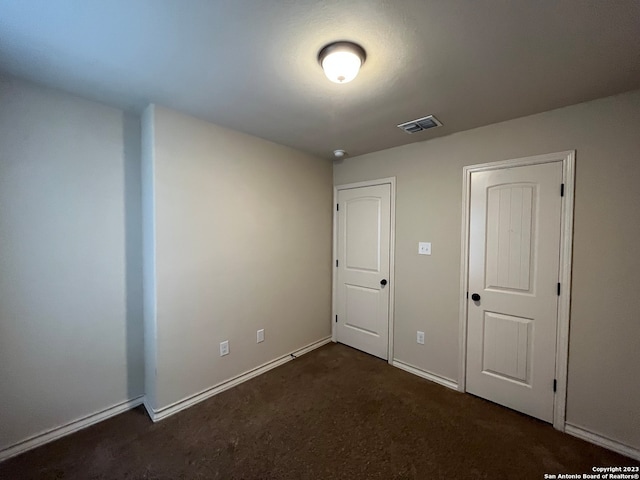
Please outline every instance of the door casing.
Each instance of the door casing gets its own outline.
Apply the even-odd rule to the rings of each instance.
[[[333,256],[332,267],[333,271],[332,278],[332,314],[331,318],[332,332],[332,341],[337,343],[336,332],[336,324],[335,320],[337,313],[337,274],[336,261],[338,258],[338,213],[336,207],[338,200],[338,191],[386,184],[390,184],[390,220],[389,261],[389,301],[388,324],[388,356],[387,363],[393,364],[394,299],[395,295],[395,276],[394,267],[395,245],[395,212],[396,180],[395,176],[381,179],[340,185],[334,186],[333,219]]]
[[[458,391],[466,392],[466,374],[468,303],[467,297],[468,288],[469,230],[471,174],[475,172],[556,162],[562,162],[564,190],[564,199],[562,203],[561,220],[559,279],[561,286],[558,307],[558,319],[556,337],[556,373],[557,387],[554,399],[553,427],[563,432],[565,427],[568,359],[572,254],[575,169],[575,150],[468,166],[463,167],[462,237],[460,300],[459,371]]]

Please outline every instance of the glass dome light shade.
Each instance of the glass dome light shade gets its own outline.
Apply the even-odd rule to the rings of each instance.
[[[365,59],[365,53],[361,46],[348,42],[337,42],[328,45],[321,50],[319,54],[319,61],[328,79],[336,83],[347,83],[353,80],[357,75]]]

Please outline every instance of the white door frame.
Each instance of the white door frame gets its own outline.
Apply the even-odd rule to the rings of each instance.
[[[333,220],[333,259],[332,266],[333,272],[332,279],[332,314],[331,318],[332,332],[332,341],[337,343],[336,334],[336,324],[335,320],[337,315],[337,273],[336,262],[338,258],[338,253],[337,248],[338,240],[337,236],[338,230],[338,214],[336,206],[338,203],[338,191],[370,186],[374,186],[386,184],[390,184],[390,209],[389,270],[389,308],[388,317],[389,321],[388,330],[388,363],[393,364],[394,301],[395,293],[395,273],[394,268],[395,246],[395,208],[396,186],[396,177],[389,177],[380,179],[340,185],[334,185]]]
[[[557,388],[554,400],[553,427],[564,432],[565,425],[570,308],[574,197],[575,165],[575,150],[475,165],[465,166],[463,170],[462,248],[460,294],[460,303],[459,372],[458,391],[466,392],[467,321],[468,317],[467,307],[468,277],[470,200],[471,174],[475,172],[556,162],[562,162],[563,172],[564,194],[561,213],[561,225],[559,279],[561,286],[558,307],[558,318],[556,338],[556,372]]]

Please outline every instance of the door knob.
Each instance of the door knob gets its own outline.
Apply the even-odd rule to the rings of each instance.
[[[471,296],[471,299],[474,301],[480,301],[481,297],[479,294],[475,293],[474,292]]]
[[[382,279],[380,282],[381,285],[384,286],[388,284],[386,283],[388,283],[386,279]]]

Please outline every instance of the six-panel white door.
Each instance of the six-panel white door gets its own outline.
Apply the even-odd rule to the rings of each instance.
[[[379,185],[338,190],[337,233],[337,294],[336,309],[337,313],[336,334],[337,341],[384,359],[388,357],[389,301],[390,219],[390,184]]]
[[[499,169],[472,173],[470,215],[466,388],[471,393],[548,422],[553,421],[555,363],[561,221],[561,200],[562,162],[543,164]],[[473,301],[474,294],[479,295],[479,300]]]

